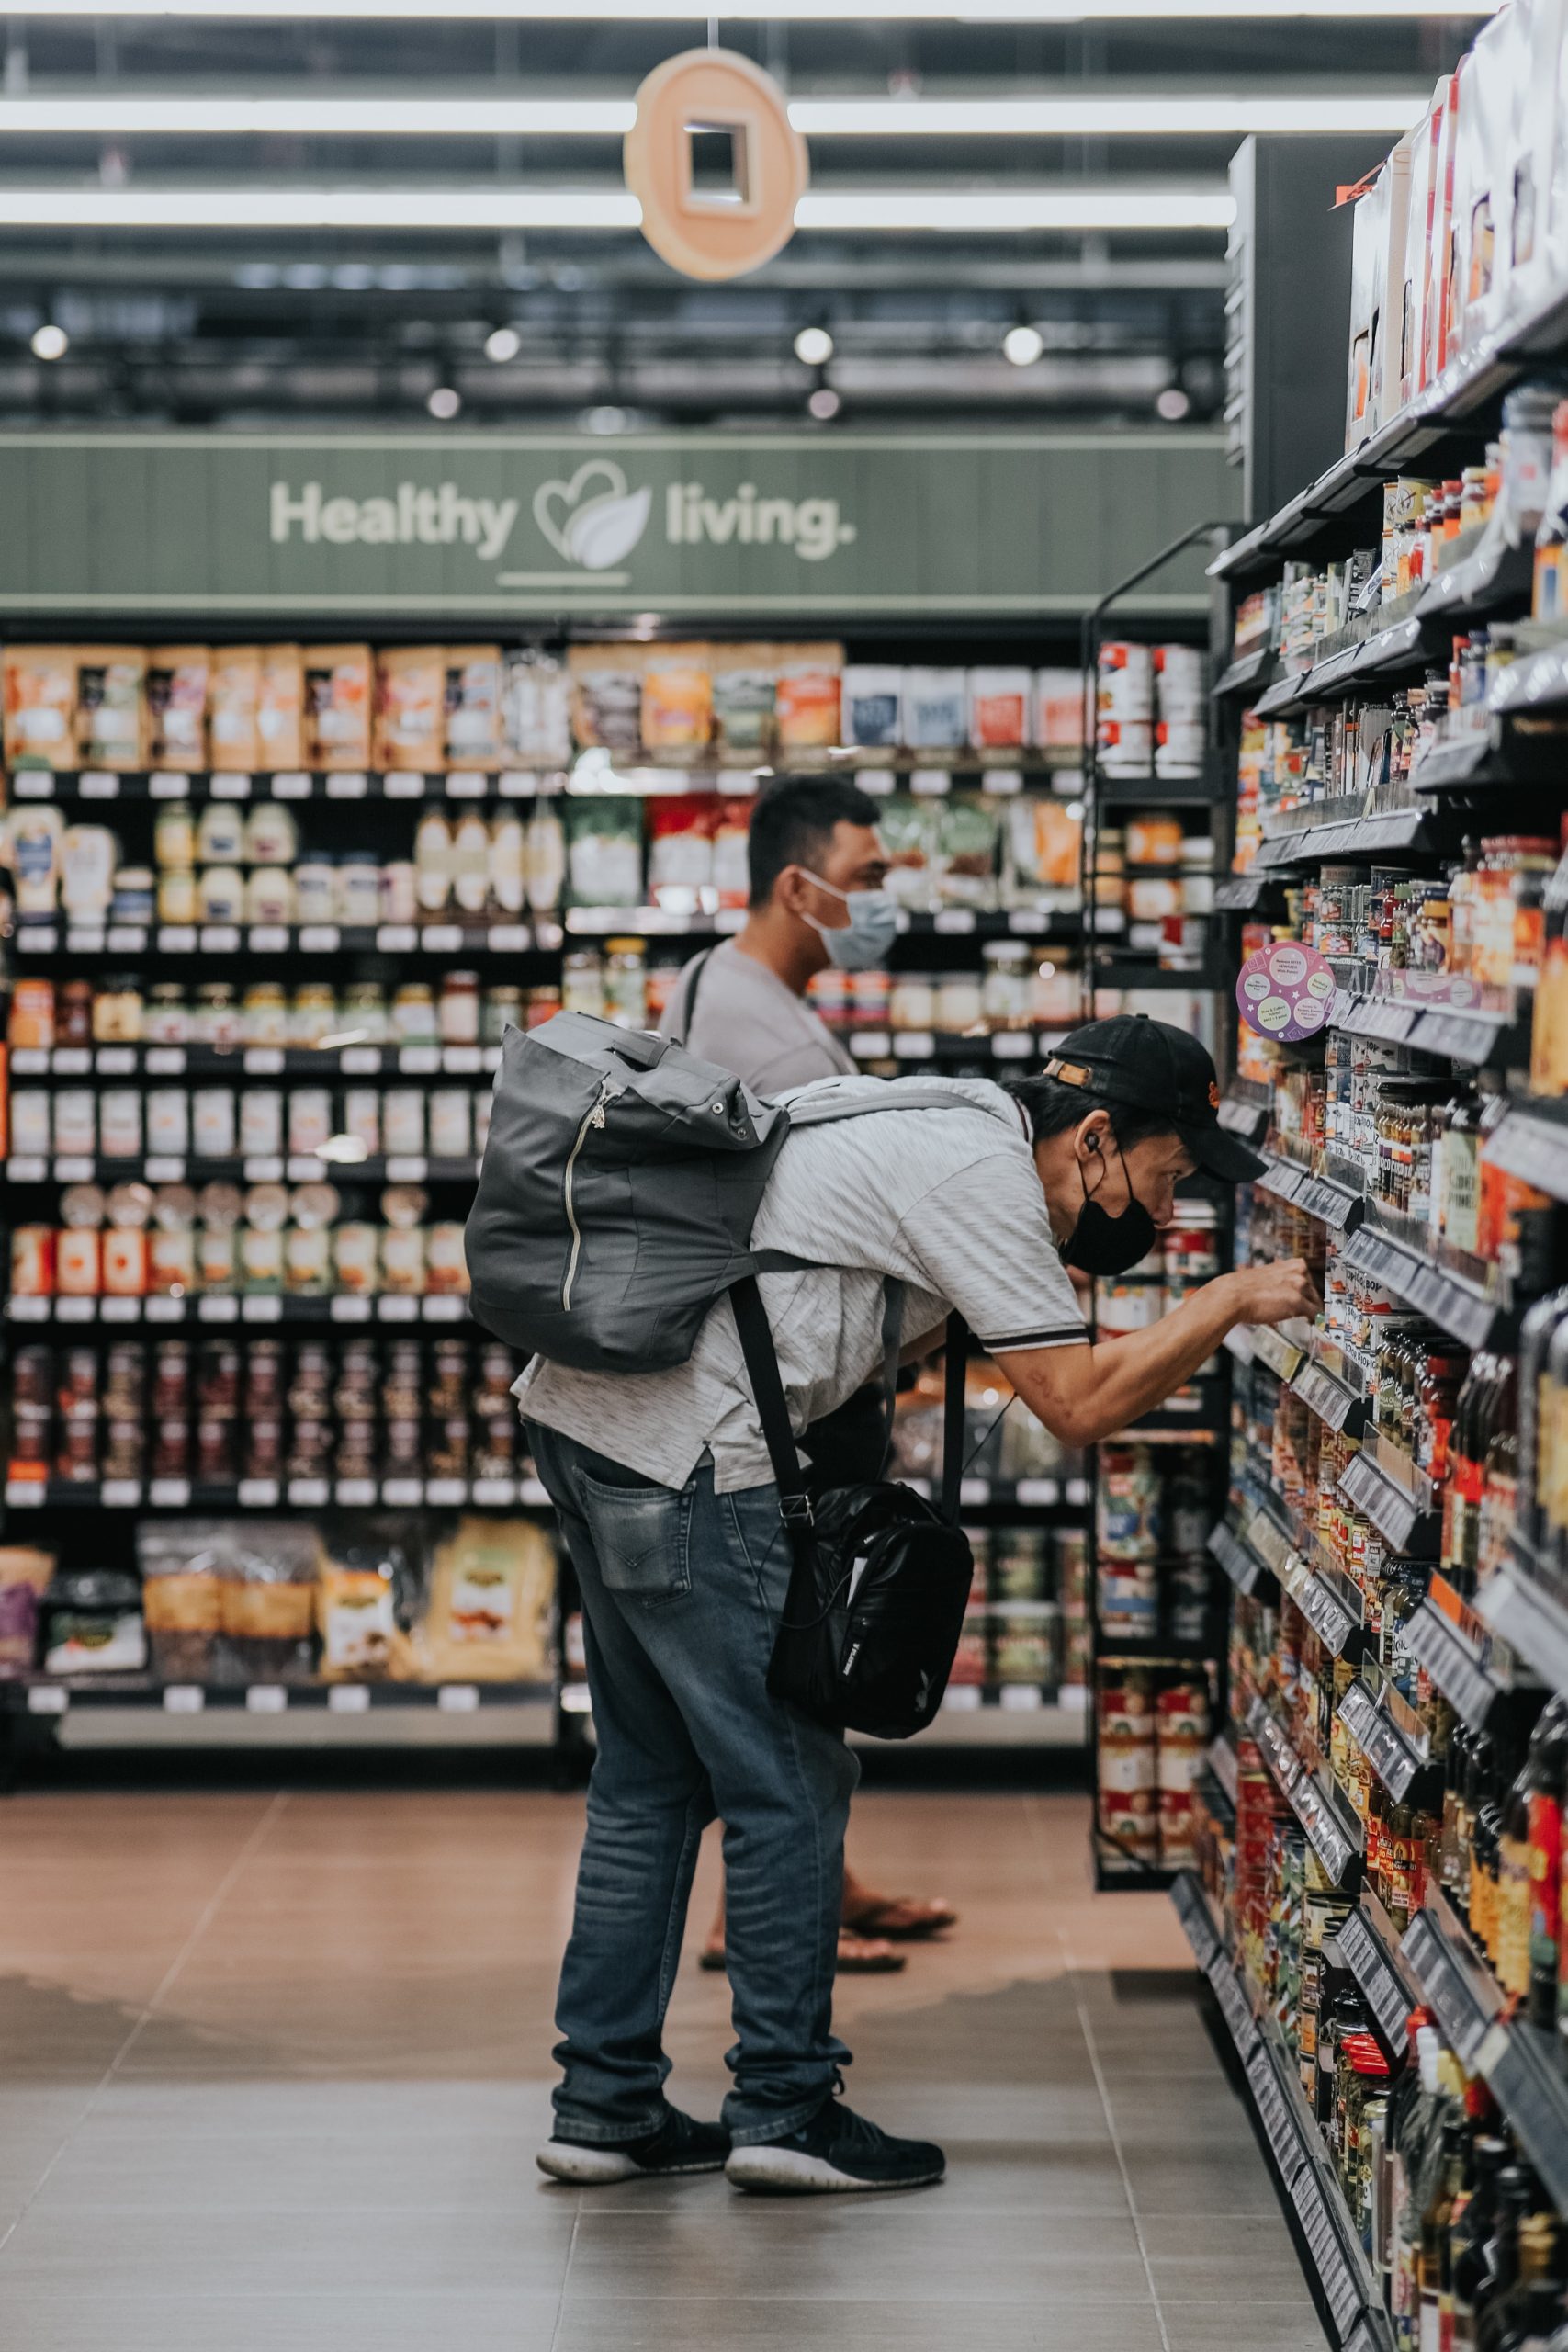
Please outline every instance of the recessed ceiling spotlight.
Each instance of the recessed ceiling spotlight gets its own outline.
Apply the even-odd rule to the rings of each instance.
[[[426,400],[426,407],[432,417],[439,421],[449,421],[457,416],[462,406],[461,395],[450,386],[438,386],[431,391]]]
[[[69,346],[69,338],[65,329],[51,321],[42,324],[35,331],[30,340],[30,347],[35,356],[40,360],[50,362],[57,361],[63,356]]]
[[[1190,412],[1191,402],[1190,394],[1179,385],[1171,385],[1165,388],[1158,393],[1156,402],[1156,413],[1165,421],[1174,423],[1183,420]]]
[[[486,357],[494,363],[502,364],[515,359],[521,350],[521,337],[517,331],[510,326],[503,325],[496,328],[487,336],[484,346]]]
[[[838,415],[842,406],[840,395],[829,386],[819,386],[810,393],[807,405],[811,417],[820,422],[829,422]]]
[[[1012,327],[1004,337],[1002,348],[1005,356],[1014,367],[1024,368],[1033,364],[1042,356],[1044,347],[1043,338],[1038,329],[1028,323]]]
[[[831,358],[835,347],[832,334],[822,326],[809,325],[799,330],[794,340],[795,355],[803,364],[814,367],[823,366]]]

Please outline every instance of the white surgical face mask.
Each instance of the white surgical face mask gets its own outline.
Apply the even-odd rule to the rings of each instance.
[[[897,906],[890,893],[884,888],[844,892],[808,869],[801,868],[817,886],[840,899],[849,910],[849,922],[846,927],[832,929],[808,915],[804,918],[821,935],[833,966],[850,971],[877,968],[885,964],[897,929]]]

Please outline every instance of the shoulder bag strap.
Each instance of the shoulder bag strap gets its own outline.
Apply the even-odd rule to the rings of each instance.
[[[710,946],[696,956],[688,969],[676,1023],[667,1033],[674,1044],[684,1046],[688,1040],[699,989],[708,964],[716,949]]]
[[[782,1515],[796,1560],[808,1551],[811,1543],[812,1506],[795,1447],[772,1332],[755,1277],[746,1274],[731,1284],[728,1295],[781,1503]]]
[[[955,1309],[948,1317],[944,1363],[944,1403],[942,1471],[940,1507],[942,1518],[955,1525],[958,1518],[964,1462],[968,1327]]]

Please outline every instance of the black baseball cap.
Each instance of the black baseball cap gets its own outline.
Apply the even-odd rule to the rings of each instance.
[[[1202,1171],[1233,1182],[1251,1182],[1265,1172],[1266,1161],[1219,1123],[1220,1091],[1213,1061],[1200,1042],[1182,1029],[1142,1016],[1125,1015],[1081,1025],[1063,1037],[1058,1051],[1044,1066],[1044,1075],[1085,1090],[1086,1110],[1118,1102],[1156,1114],[1168,1114],[1170,1124]]]

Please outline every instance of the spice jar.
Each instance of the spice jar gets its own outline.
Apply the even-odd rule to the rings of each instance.
[[[338,1024],[335,992],[329,982],[306,982],[296,989],[288,1018],[288,1041],[292,1046],[314,1049],[320,1047],[325,1038],[333,1035]]]
[[[49,1050],[55,1045],[55,985],[50,980],[24,978],[17,980],[12,994],[7,1028],[7,1041],[12,1049]],[[89,1032],[90,1035],[90,993],[89,989]]]
[[[286,1046],[290,1038],[287,993],[279,981],[254,982],[246,987],[242,1006],[242,1019],[244,1039],[248,1045],[262,1046]]]
[[[478,974],[470,971],[450,971],[444,978],[437,1011],[439,1035],[443,1044],[460,1045],[478,1044],[479,1035],[480,1007]]]
[[[391,1038],[398,1045],[425,1045],[439,1043],[439,1033],[434,999],[430,986],[423,981],[401,984],[395,992],[391,1011]]]
[[[243,1023],[234,988],[227,983],[204,983],[198,988],[192,1024],[192,1041],[197,1045],[230,1050],[244,1043]]]
[[[92,1032],[95,1044],[133,1044],[141,1041],[143,1002],[140,982],[133,977],[110,978],[92,1000]],[[86,989],[86,982],[68,985]],[[79,996],[72,1001],[78,1005],[82,1001]]]

